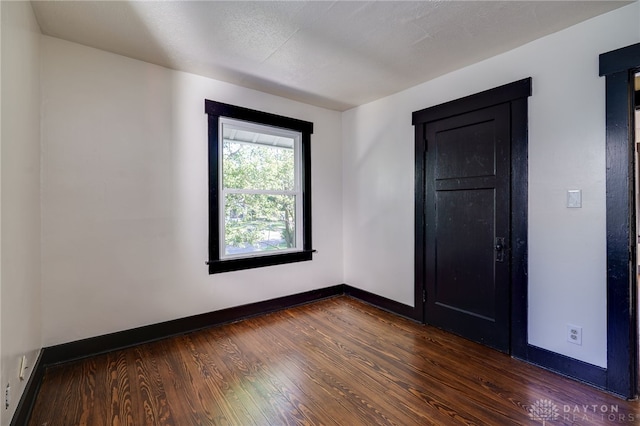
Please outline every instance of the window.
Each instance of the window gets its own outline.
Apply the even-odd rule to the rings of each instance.
[[[313,131],[313,123],[212,101],[205,100],[205,111],[208,115],[209,145],[209,273],[215,273],[309,260],[312,258],[311,227],[310,137]]]

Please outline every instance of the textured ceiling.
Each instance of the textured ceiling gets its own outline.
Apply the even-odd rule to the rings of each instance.
[[[330,109],[343,110],[377,99],[514,48],[528,42],[629,3],[616,1],[389,1],[283,1],[232,2],[216,1],[32,1],[38,23],[45,34],[178,70],[190,72]]]

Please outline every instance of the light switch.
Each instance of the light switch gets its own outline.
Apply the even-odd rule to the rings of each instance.
[[[567,193],[567,207],[570,208],[581,208],[582,206],[582,197],[581,190],[568,190]]]

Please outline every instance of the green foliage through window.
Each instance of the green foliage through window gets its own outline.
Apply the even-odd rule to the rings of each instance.
[[[209,214],[209,258],[207,262],[210,274],[298,262],[313,260],[311,214],[311,138],[314,123],[298,119],[205,99],[205,112],[208,116]]]
[[[231,256],[296,248],[296,204],[299,193],[299,185],[296,178],[296,152],[298,135],[290,137],[282,131],[272,130],[267,127],[223,121],[222,164],[222,181],[224,209],[224,247],[221,247],[225,256]]]

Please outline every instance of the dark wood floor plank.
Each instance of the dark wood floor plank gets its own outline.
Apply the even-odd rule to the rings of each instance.
[[[42,382],[41,388],[50,390],[47,392],[39,392],[38,396],[35,402],[30,420],[30,424],[37,425],[50,425],[52,426],[56,424],[53,420],[52,407],[59,407],[62,405],[64,396],[62,392],[52,391],[62,389],[67,379],[59,370],[63,369],[63,366],[57,366],[49,369]]]
[[[221,347],[224,351],[224,364],[232,376],[241,402],[246,409],[251,412],[257,424],[278,424],[283,423],[284,419],[279,418],[278,414],[273,411],[269,405],[269,396],[263,385],[256,376],[255,371],[255,366],[248,363],[245,355],[237,344],[237,340],[244,338],[244,336],[238,336],[233,332],[239,328],[238,323],[223,329],[223,337],[220,341]]]
[[[190,350],[186,347],[191,344],[190,336],[177,337],[175,342],[163,342],[163,366],[160,370],[162,378],[166,382],[165,387],[170,407],[177,425],[244,424],[253,424],[251,418],[241,405],[237,405],[237,398],[234,393],[226,378],[220,375],[218,380],[221,387],[231,392],[220,393],[218,387],[210,387],[202,378],[211,373],[203,370],[193,361]],[[230,407],[226,412],[222,407]]]
[[[322,419],[315,414],[319,407],[314,407],[310,410],[303,398],[296,386],[287,385],[279,379],[280,375],[270,368],[271,363],[266,361],[264,354],[265,345],[259,334],[270,337],[270,333],[262,329],[258,335],[248,322],[242,322],[228,328],[229,337],[233,340],[243,365],[250,366],[251,374],[247,376],[256,394],[256,399],[262,400],[260,404],[270,424],[322,424]]]
[[[350,321],[350,313],[345,309],[312,313],[311,317],[321,315],[336,326],[327,328],[332,335],[341,336],[340,330],[344,329],[349,330],[349,341],[355,342],[362,349],[373,348],[374,357],[379,366],[377,370],[379,374],[388,376],[390,371],[402,371],[405,375],[397,376],[395,382],[413,393],[424,395],[431,394],[443,384],[447,385],[438,391],[443,395],[466,395],[464,404],[469,405],[477,404],[473,411],[484,411],[483,422],[528,421],[527,416],[520,412],[516,412],[516,418],[510,415],[514,406],[523,408],[523,396],[518,390],[522,384],[522,380],[514,380],[508,390],[492,381],[496,371],[489,367],[503,356],[505,362],[514,362],[508,356],[496,353],[477,344],[481,352],[488,353],[492,358],[492,364],[485,363],[488,359],[482,358],[478,368],[463,370],[466,363],[460,364],[460,360],[467,360],[474,351],[470,350],[469,343],[465,342],[456,350],[456,345],[450,345],[447,350],[440,339],[432,338],[427,342],[423,339],[415,339],[416,333],[408,333],[399,338],[395,330],[399,321],[387,322],[376,328],[376,335],[359,327],[357,321]],[[406,383],[399,379],[419,376],[424,389],[410,389]],[[432,330],[432,336],[439,334],[444,341],[457,343],[460,339],[451,336],[438,330]],[[451,401],[460,407],[460,402],[451,397],[446,397]],[[410,327],[416,327],[410,321],[398,320],[407,322]],[[379,331],[389,325],[390,330]],[[383,348],[393,348],[392,352]]]
[[[132,393],[138,402],[138,417],[144,416],[144,425],[150,425],[169,426],[175,424],[170,411],[162,380],[158,371],[157,358],[152,351],[153,345],[142,345],[128,351],[129,355],[129,375],[136,378]]]
[[[265,363],[265,369],[270,381],[276,384],[276,387],[286,387],[290,400],[297,399],[296,404],[301,411],[305,412],[306,416],[313,420],[311,424],[340,424],[336,419],[345,418],[350,413],[338,401],[337,393],[323,385],[319,380],[308,372],[301,364],[305,364],[306,356],[303,352],[293,348],[289,342],[284,342],[278,334],[272,330],[265,334],[264,330],[273,328],[273,322],[276,318],[276,313],[266,318],[259,318],[249,324],[253,329],[256,341],[256,347]],[[277,318],[280,324],[285,318]]]
[[[255,376],[253,367],[243,359],[243,355],[238,349],[235,338],[228,327],[216,331],[215,349],[222,362],[215,364],[207,354],[207,342],[197,339],[201,336],[193,335],[192,337],[197,345],[192,347],[193,355],[200,357],[204,365],[216,365],[217,370],[225,379],[227,383],[224,388],[226,393],[232,392],[232,396],[254,424],[264,424],[275,423],[272,412],[262,408],[266,404],[260,393],[256,391],[261,385]],[[231,326],[235,328],[236,324]]]
[[[107,368],[110,399],[110,403],[108,407],[107,422],[112,425],[125,426],[134,425],[134,419],[133,404],[131,396],[131,382],[128,374],[127,355],[127,351],[118,351],[109,355]]]
[[[369,333],[365,337],[357,338],[357,328],[334,327],[330,320],[332,316],[325,313],[312,313],[296,322],[307,322],[311,328],[314,323],[322,325],[322,331],[318,330],[327,346],[342,354],[341,362],[348,363],[356,372],[355,376],[363,379],[361,385],[378,393],[389,395],[388,389],[402,390],[419,398],[412,403],[425,403],[438,406],[440,413],[455,413],[459,417],[463,417],[461,412],[447,406],[446,401],[455,406],[473,403],[466,397],[462,398],[462,385],[456,386],[457,375],[442,369],[429,369],[441,373],[435,380],[429,376],[429,372],[415,365],[420,362],[415,353],[409,353],[401,360],[394,357],[381,342],[385,339],[387,346],[394,337],[390,330],[381,327],[377,329],[375,335]],[[475,415],[468,414],[464,417],[465,421],[476,423],[480,422],[489,423],[504,420],[495,409],[490,410],[478,405]],[[410,383],[416,376],[420,376],[425,385],[418,388],[412,387]],[[411,420],[404,418],[398,420],[400,424],[406,424]],[[395,405],[405,401],[397,401]],[[481,412],[483,417],[477,417]],[[421,352],[418,347],[416,352]]]
[[[351,350],[350,346],[332,338],[323,331],[326,324],[315,326],[298,316],[292,316],[290,323],[289,335],[294,337],[293,342],[295,346],[306,348],[306,358],[314,360],[313,364],[323,366],[314,373],[321,374],[330,381],[331,385],[336,387],[349,396],[348,402],[359,401],[360,404],[352,408],[368,416],[367,421],[383,422],[381,424],[418,424],[416,420],[407,415],[408,413],[397,411],[385,413],[375,409],[380,405],[378,400],[383,397],[392,382],[376,372],[377,365],[371,361],[366,353],[361,353]],[[349,332],[345,330],[340,332],[347,335]]]
[[[191,359],[192,367],[189,372],[202,380],[192,380],[192,389],[202,406],[201,411],[206,413],[212,424],[220,425],[225,424],[239,424],[250,421],[249,415],[240,403],[236,394],[228,380],[215,362],[211,359],[209,349],[211,354],[216,354],[217,346],[210,348],[205,347],[212,339],[209,333],[206,340],[199,341],[199,332],[183,337],[182,344],[189,350],[187,359]],[[194,348],[200,347],[199,351]],[[214,360],[218,358],[213,355]]]
[[[454,425],[522,425],[541,424],[543,419],[531,418],[530,408],[547,400],[558,415],[546,423],[556,425],[593,424],[626,424],[640,420],[640,404],[636,401],[624,401],[585,385],[550,373],[454,335],[398,317],[348,297],[339,297],[318,302],[52,368],[46,372],[29,426],[80,425],[102,426],[145,425],[181,426],[198,425]]]
[[[108,398],[104,384],[106,377],[106,370],[104,366],[105,357],[96,357],[86,362],[82,363],[82,375],[83,379],[81,392],[82,396],[82,414],[78,425],[85,426],[102,426],[106,425],[106,420],[101,414],[105,412]]]
[[[377,411],[371,400],[379,395],[374,391],[363,386],[357,387],[356,383],[362,384],[363,382],[360,377],[354,374],[354,370],[348,365],[342,362],[329,351],[325,352],[316,345],[308,345],[310,341],[299,328],[285,332],[290,339],[289,346],[299,348],[300,356],[285,355],[285,359],[291,364],[301,370],[306,377],[312,377],[318,379],[315,384],[338,396],[338,403],[345,407],[347,411],[357,415],[368,424],[399,424],[394,418],[385,418],[385,414]]]
[[[69,379],[63,383],[62,388],[58,390],[62,395],[62,399],[58,401],[62,409],[62,415],[51,420],[55,423],[66,424],[70,424],[75,418],[78,425],[82,420],[83,392],[83,385],[84,379],[82,366],[70,366],[63,367],[63,375]]]

